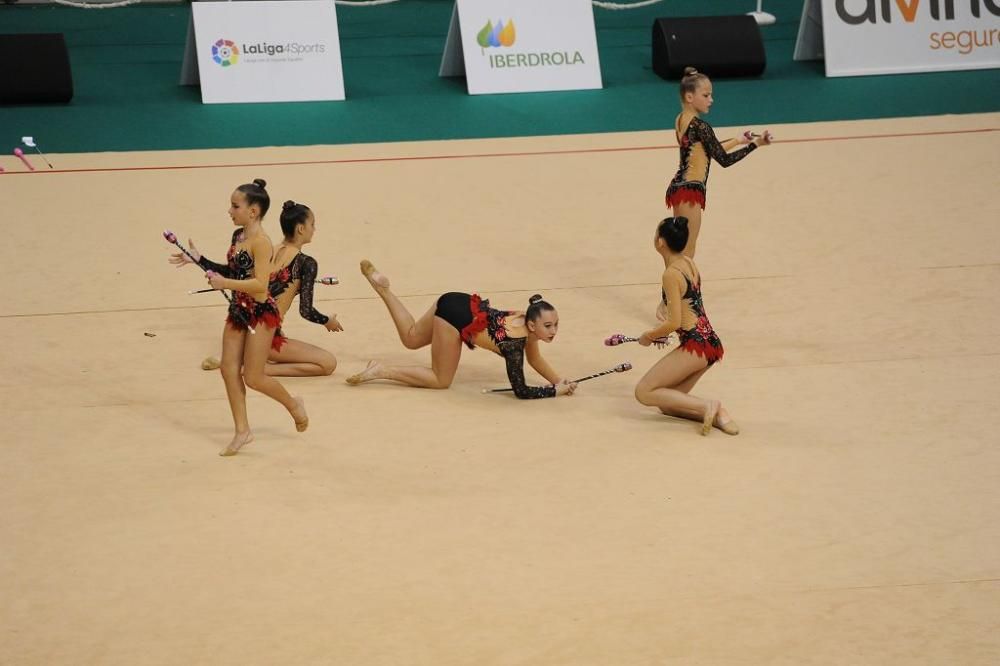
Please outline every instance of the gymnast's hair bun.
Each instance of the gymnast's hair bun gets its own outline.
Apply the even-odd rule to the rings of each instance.
[[[683,216],[674,216],[674,223],[676,227],[685,229],[686,231],[688,228],[688,218]]]
[[[687,77],[698,74],[698,70],[693,67],[689,66],[684,68],[683,72],[683,76]]]
[[[291,200],[288,200],[284,202],[282,206],[282,210],[287,210],[296,206],[296,202],[295,202]]]
[[[258,178],[252,181],[254,185],[258,186],[262,190],[266,188],[266,182],[264,179]]]
[[[532,305],[538,302],[543,300],[543,297],[539,294],[534,294],[527,300],[529,300],[529,304]]]

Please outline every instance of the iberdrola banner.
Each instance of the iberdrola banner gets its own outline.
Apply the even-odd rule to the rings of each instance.
[[[591,0],[456,0],[440,70],[440,76],[466,76],[469,94],[551,91],[602,88],[602,83]]]

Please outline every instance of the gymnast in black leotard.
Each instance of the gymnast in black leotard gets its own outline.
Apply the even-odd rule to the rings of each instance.
[[[229,214],[234,224],[240,228],[233,235],[226,265],[216,264],[200,256],[192,245],[191,250],[194,260],[207,271],[209,284],[216,289],[232,291],[232,299],[223,333],[221,370],[234,422],[235,432],[233,439],[220,455],[233,455],[254,439],[247,416],[246,387],[257,390],[279,402],[288,410],[300,432],[308,428],[308,419],[302,399],[292,397],[279,382],[265,373],[266,361],[281,320],[280,312],[269,290],[269,278],[272,272],[273,246],[262,226],[262,219],[268,211],[270,200],[264,179],[256,179],[251,183],[239,186],[231,195]],[[181,252],[173,255],[170,261],[179,267],[192,262],[190,258]]]
[[[393,380],[410,386],[443,389],[451,386],[461,354],[462,342],[471,349],[479,347],[492,351],[505,359],[507,375],[515,396],[521,399],[545,398],[573,394],[577,384],[562,380],[541,356],[538,346],[539,341],[551,342],[558,330],[558,316],[554,308],[538,295],[532,296],[525,312],[495,309],[477,294],[450,292],[440,296],[434,306],[416,321],[391,290],[388,279],[379,273],[371,263],[366,260],[361,263],[362,272],[385,303],[402,342],[409,350],[431,345],[431,367],[385,366],[372,360],[363,371],[347,378],[349,384],[356,385],[377,379]],[[523,367],[525,360],[550,383],[547,387],[527,386]]]
[[[690,237],[683,253],[693,259],[700,230],[702,213],[706,203],[708,177],[711,163],[713,159],[723,167],[728,167],[740,161],[759,146],[770,144],[770,133],[765,131],[762,136],[753,139],[747,132],[741,137],[722,141],[718,140],[712,127],[698,116],[708,113],[714,102],[712,84],[708,77],[689,66],[685,71],[680,86],[682,110],[675,120],[675,136],[679,145],[680,157],[678,170],[668,186],[665,197],[666,206],[672,209],[674,216],[688,218],[690,226]],[[739,145],[745,146],[731,152],[727,152]]]
[[[664,414],[702,422],[702,434],[708,435],[713,427],[735,436],[739,429],[719,400],[697,397],[690,393],[698,381],[724,354],[723,346],[707,317],[701,293],[702,280],[700,272],[692,259],[682,253],[688,241],[688,221],[682,217],[669,217],[660,223],[654,236],[654,247],[664,260],[661,294],[665,308],[664,318],[658,326],[643,333],[638,341],[641,346],[649,346],[675,331],[679,334],[680,344],[657,363],[642,377],[635,389],[635,397],[641,404],[656,407]]]

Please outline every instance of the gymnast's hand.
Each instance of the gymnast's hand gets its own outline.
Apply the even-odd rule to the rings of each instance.
[[[172,264],[179,268],[185,265],[195,263],[185,253],[180,252],[172,254],[168,261]],[[196,248],[191,239],[188,240],[190,254],[194,256],[196,260],[200,260],[201,256],[199,251]]]
[[[654,338],[651,336],[649,331],[645,331],[647,332],[642,333],[637,341],[641,346],[646,347],[651,346],[654,342]],[[658,342],[657,347],[661,346]]]
[[[326,329],[330,332],[338,332],[344,330],[342,326],[338,321],[335,314],[329,317],[328,322],[324,325]]]
[[[224,285],[226,281],[225,277],[213,271],[210,270],[205,273],[208,283],[215,289],[219,290],[224,289]]]
[[[556,385],[556,396],[569,395],[573,395],[577,387],[577,383],[568,380],[564,380]]]

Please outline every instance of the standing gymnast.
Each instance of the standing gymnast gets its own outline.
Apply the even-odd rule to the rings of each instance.
[[[387,307],[403,345],[409,349],[418,349],[431,344],[431,367],[403,366],[385,366],[372,360],[364,370],[348,378],[347,383],[356,385],[377,379],[391,380],[415,387],[445,389],[451,385],[460,359],[463,341],[471,350],[479,346],[505,358],[507,374],[515,396],[520,399],[542,398],[573,394],[577,383],[562,380],[542,357],[538,345],[539,341],[552,342],[558,330],[558,316],[554,308],[539,295],[531,296],[526,312],[498,310],[491,308],[488,301],[475,294],[452,292],[443,294],[423,316],[416,321],[390,288],[389,280],[377,271],[368,259],[361,262],[361,270]],[[544,387],[529,387],[525,381],[523,367],[524,359],[551,384]]]
[[[662,299],[665,306],[665,318],[661,325],[642,334],[638,343],[647,346],[675,331],[679,334],[680,345],[655,364],[636,385],[635,397],[641,404],[656,407],[664,414],[702,422],[702,435],[708,435],[714,426],[731,435],[739,434],[739,429],[718,400],[700,398],[689,394],[694,385],[711,366],[723,357],[724,350],[705,313],[701,292],[701,276],[693,260],[683,253],[689,239],[688,220],[682,217],[668,217],[659,224],[654,239],[654,247],[664,260],[665,268],[662,278]]]
[[[698,114],[707,114],[713,104],[712,85],[708,77],[692,67],[686,67],[680,85],[682,110],[675,120],[675,135],[679,144],[680,158],[678,171],[668,186],[665,198],[667,207],[672,209],[674,216],[686,217],[689,221],[691,234],[684,254],[693,258],[700,229],[702,213],[706,205],[707,182],[712,158],[723,167],[731,166],[745,157],[759,146],[770,144],[771,134],[766,131],[763,136],[751,139],[748,132],[741,137],[720,142],[709,124],[700,118]],[[730,148],[750,144],[729,154]]]
[[[328,317],[313,307],[313,292],[318,272],[318,265],[315,259],[302,252],[302,247],[311,241],[315,232],[315,216],[306,204],[285,201],[279,220],[285,238],[276,250],[274,261],[275,272],[270,277],[269,292],[275,299],[283,320],[295,296],[299,295],[299,314],[306,320],[323,326],[327,331],[336,332],[344,330],[335,315]],[[285,337],[280,327],[276,332],[264,371],[267,375],[296,377],[313,376],[328,376],[334,373],[337,363],[335,356],[325,349],[297,340]],[[214,370],[220,368],[220,360],[209,356],[201,363],[204,370]],[[195,256],[200,256],[191,244],[191,249]]]
[[[279,382],[265,373],[265,365],[281,321],[281,314],[275,301],[268,291],[273,259],[273,246],[262,227],[262,219],[268,211],[270,200],[264,179],[255,179],[252,183],[239,186],[231,195],[229,214],[237,229],[233,234],[225,265],[217,264],[197,255],[198,264],[207,270],[209,284],[215,289],[232,290],[232,298],[223,332],[221,370],[235,426],[235,434],[229,445],[219,453],[224,456],[234,455],[254,438],[248,419],[246,405],[246,386],[259,391],[281,403],[290,413],[299,432],[308,428],[308,418],[302,399],[292,397]],[[171,263],[181,266],[192,262],[182,253],[172,255]],[[247,335],[251,327],[255,334]]]

